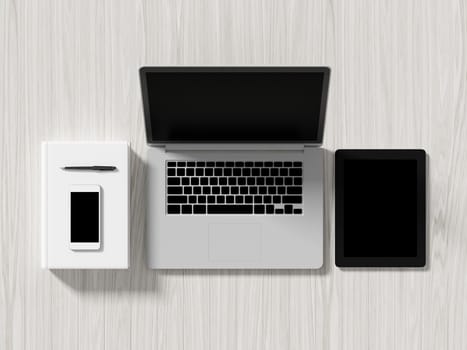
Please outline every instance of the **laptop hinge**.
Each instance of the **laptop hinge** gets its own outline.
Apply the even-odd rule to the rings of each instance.
[[[165,149],[167,152],[176,151],[204,151],[202,150],[211,151],[248,151],[252,150],[257,151],[273,151],[282,150],[280,151],[289,150],[301,150],[311,145],[299,144],[193,144],[169,144],[165,145]],[[319,145],[314,145],[315,147]]]

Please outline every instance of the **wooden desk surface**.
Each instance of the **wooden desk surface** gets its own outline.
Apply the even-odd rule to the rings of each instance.
[[[186,1],[0,0],[0,162],[2,166],[0,182],[0,349],[8,349],[374,349],[467,349],[467,91],[467,3],[463,0],[417,0],[373,1],[351,0],[307,1],[262,1],[252,0]],[[325,267],[319,272],[235,271],[184,271],[160,273],[146,269],[143,254],[145,172],[144,159],[145,137],[137,69],[143,65],[327,65],[333,68],[325,133],[326,163]],[[131,220],[131,269],[127,271],[50,271],[40,270],[40,146],[41,140],[127,140],[132,142]],[[429,226],[428,267],[424,270],[340,270],[334,266],[333,150],[352,147],[425,148],[429,156]]]

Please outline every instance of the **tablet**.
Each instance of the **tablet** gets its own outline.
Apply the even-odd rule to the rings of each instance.
[[[335,211],[335,263],[340,267],[425,267],[425,241],[426,229],[425,225],[426,197],[426,154],[424,150],[337,150],[335,154],[335,188],[336,192]]]

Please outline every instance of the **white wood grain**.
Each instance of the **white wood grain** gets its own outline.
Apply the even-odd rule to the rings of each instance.
[[[140,1],[0,0],[0,159],[2,166],[0,181],[1,204],[0,209],[0,349],[404,349],[467,349],[467,235],[467,149],[466,92],[467,38],[467,5],[465,0],[401,0],[389,1],[337,0],[317,1],[295,0]],[[325,247],[325,267],[320,271],[193,271],[155,272],[146,268],[144,259],[145,137],[137,69],[143,65],[329,65],[332,71],[324,147],[328,150],[325,161]],[[131,268],[127,271],[46,271],[40,269],[40,141],[45,140],[123,140],[131,141]],[[341,270],[334,267],[333,150],[353,147],[417,147],[426,149],[429,155],[428,205],[429,209],[428,266],[423,270]]]

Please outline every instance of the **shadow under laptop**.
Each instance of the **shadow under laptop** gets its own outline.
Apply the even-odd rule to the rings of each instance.
[[[187,269],[157,270],[156,273],[162,276],[174,276],[197,277],[209,276],[218,277],[272,277],[276,276],[280,277],[293,276],[325,276],[331,271],[331,256],[330,252],[331,248],[331,233],[334,226],[333,222],[334,216],[333,217],[334,194],[334,152],[329,150],[323,149],[324,153],[324,189],[323,204],[324,208],[323,227],[323,264],[321,268],[317,269]]]

